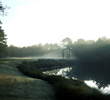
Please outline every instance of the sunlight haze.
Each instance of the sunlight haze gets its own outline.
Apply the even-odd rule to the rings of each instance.
[[[110,38],[110,1],[108,0],[2,0],[6,5],[10,7],[10,8],[6,17],[5,15],[3,22],[3,26],[7,35],[9,45],[12,44],[18,46],[25,46],[37,44],[41,43],[45,44],[46,43],[58,43],[63,39],[66,37],[70,37],[74,41],[80,38],[86,39],[87,40],[91,40],[96,39],[100,37],[106,36],[106,37]]]

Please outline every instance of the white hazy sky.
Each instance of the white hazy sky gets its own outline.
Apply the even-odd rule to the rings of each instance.
[[[53,43],[60,42],[63,38],[68,37],[69,37],[74,40],[81,38],[88,39],[86,40],[96,39],[100,37],[106,36],[106,37],[110,38],[110,0],[0,0],[10,7],[12,8],[8,10],[8,13],[6,17],[4,17],[4,22],[3,26],[7,35],[9,45],[12,44],[18,46],[25,46],[32,45],[40,43]]]

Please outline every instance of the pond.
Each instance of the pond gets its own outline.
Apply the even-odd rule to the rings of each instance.
[[[104,82],[106,79],[109,84],[109,74],[108,75],[109,71],[107,68],[108,72],[106,70],[105,72],[108,74],[103,73],[104,71],[105,69],[102,67],[103,68],[102,71],[100,67],[100,69],[96,69],[97,67],[96,65],[95,68],[96,66],[95,71],[93,70],[92,69],[94,65],[90,65],[89,63],[89,68],[87,64],[87,66],[82,66],[78,67],[74,66],[72,67],[68,66],[65,68],[56,69],[49,71],[43,72],[49,74],[60,75],[67,78],[77,79],[77,78],[81,80],[85,80],[84,81],[88,86],[93,87],[97,89],[98,89],[104,93],[110,94],[110,84],[106,85],[104,86],[106,87],[101,86],[99,89],[99,83],[98,81],[94,79],[89,79],[91,78],[87,79],[81,79],[78,77],[77,76],[77,75],[82,76],[86,77],[84,76],[88,76],[97,77],[95,76],[100,75],[96,78],[99,79],[103,80],[101,79],[103,79]],[[40,58],[34,57],[35,58],[29,57],[24,58],[20,57],[21,58],[16,57],[18,58],[6,58],[9,59],[13,59],[11,60],[16,59],[14,60],[19,59],[24,59],[22,60],[27,59],[25,60],[30,59],[37,61],[35,60]],[[101,74],[99,73],[101,70],[102,73]],[[108,77],[103,76],[105,75],[108,76]]]
[[[90,87],[98,89],[100,91],[105,94],[110,94],[110,85],[108,85],[105,87],[100,87],[99,89],[98,83],[94,80],[84,80],[85,83]],[[54,70],[43,72],[51,75],[60,75],[64,77],[69,78],[68,74],[72,69],[72,67],[65,67],[67,68],[57,69]],[[73,79],[78,79],[75,77],[70,77]]]

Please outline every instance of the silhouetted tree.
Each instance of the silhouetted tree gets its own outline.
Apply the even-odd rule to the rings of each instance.
[[[64,49],[63,48],[62,54],[63,58],[67,57],[65,58],[71,58],[72,54],[71,56],[72,46],[72,40],[70,38],[66,37],[66,38],[62,40],[63,45]]]
[[[6,40],[6,36],[3,29],[2,28],[2,21],[0,19],[0,57],[4,56],[4,52],[6,47],[7,47],[7,45],[6,42],[7,44]],[[0,13],[4,13],[4,9],[5,9],[0,1]],[[1,14],[1,16],[2,16],[2,15]]]

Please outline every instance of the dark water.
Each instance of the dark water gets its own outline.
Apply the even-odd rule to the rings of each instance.
[[[103,93],[106,94],[110,94],[110,85],[108,84],[107,86],[103,87],[103,86],[99,88],[99,87],[98,83],[94,80],[88,79],[90,80],[84,80],[85,83],[89,86],[95,88],[99,90]],[[49,71],[45,72],[45,73],[51,74],[65,76],[63,77],[69,78],[70,77],[69,72],[71,75],[72,72],[71,71],[73,70],[71,66],[71,68],[69,67],[65,68]],[[71,78],[73,79],[77,79],[78,78],[74,77],[74,73]],[[68,77],[68,75],[69,75],[69,76]]]

